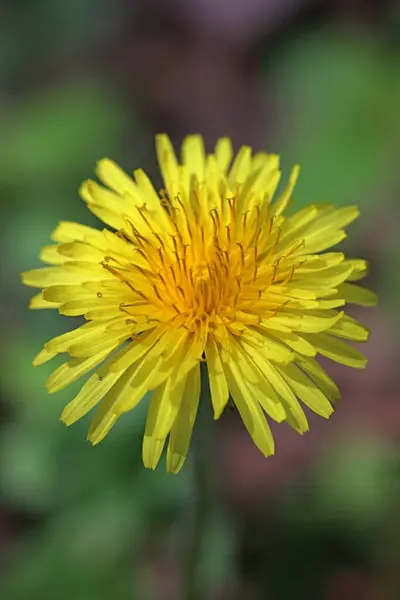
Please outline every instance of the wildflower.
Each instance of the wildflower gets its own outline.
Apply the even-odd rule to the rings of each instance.
[[[279,156],[262,153],[252,155],[250,147],[242,147],[231,165],[232,151],[229,139],[219,139],[214,154],[206,155],[200,135],[187,136],[182,145],[182,164],[178,163],[167,135],[158,135],[155,143],[165,188],[158,194],[143,170],[135,170],[133,179],[107,158],[97,164],[97,174],[104,186],[88,179],[79,190],[89,209],[111,229],[99,230],[73,222],[61,222],[51,236],[55,243],[43,248],[40,259],[52,266],[23,273],[23,283],[43,290],[31,300],[30,308],[57,308],[63,316],[84,316],[86,323],[49,341],[33,362],[37,366],[64,352],[70,357],[48,378],[47,387],[51,394],[94,370],[76,397],[63,409],[62,420],[69,426],[98,405],[87,436],[94,445],[103,439],[122,414],[135,408],[147,392],[151,391],[143,444],[144,465],[155,469],[168,437],[167,470],[178,473],[187,455],[200,395],[200,362],[206,361],[214,417],[218,420],[231,397],[256,446],[267,456],[274,453],[274,441],[265,415],[278,422],[285,421],[302,435],[309,428],[302,404],[327,419],[340,391],[314,358],[319,354],[350,367],[363,368],[366,364],[365,356],[342,340],[366,341],[369,331],[341,310],[346,303],[374,305],[375,295],[354,283],[366,274],[365,260],[345,258],[342,252],[325,252],[347,237],[343,229],[359,215],[356,206],[338,209],[331,205],[313,205],[284,217],[300,169],[294,166],[287,185],[276,201],[271,201],[280,181]]]

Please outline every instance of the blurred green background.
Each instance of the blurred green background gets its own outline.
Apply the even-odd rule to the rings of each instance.
[[[143,469],[140,452],[146,403],[124,418],[102,444],[93,449],[85,440],[88,419],[67,430],[58,419],[62,408],[75,392],[70,388],[49,397],[43,385],[52,367],[32,368],[32,359],[48,339],[72,327],[74,322],[49,311],[30,312],[26,309],[31,290],[21,287],[19,272],[39,266],[38,253],[59,220],[75,220],[97,226],[76,193],[82,179],[91,176],[97,159],[111,156],[128,170],[142,166],[158,181],[152,135],[166,130],[177,145],[185,134],[200,131],[211,148],[218,135],[231,135],[237,148],[242,143],[281,153],[286,173],[295,161],[303,167],[296,195],[297,205],[329,200],[341,205],[357,203],[363,212],[345,244],[348,253],[370,260],[369,285],[379,293],[380,305],[375,311],[354,311],[373,331],[365,352],[371,361],[365,374],[349,372],[344,368],[330,368],[343,391],[343,400],[329,423],[311,418],[311,432],[302,439],[282,425],[275,429],[278,455],[266,461],[258,454],[235,414],[226,415],[214,426],[216,499],[206,532],[200,571],[206,599],[383,600],[400,598],[399,442],[400,438],[399,341],[400,264],[398,174],[400,83],[399,36],[400,13],[397,2],[282,0],[189,0],[182,2],[167,0],[29,0],[3,0],[0,10],[0,193],[2,207],[0,294],[0,589],[3,600],[175,600],[179,598],[180,558],[185,542],[187,503],[192,493],[190,460],[178,477],[167,476],[163,465],[154,473]]]

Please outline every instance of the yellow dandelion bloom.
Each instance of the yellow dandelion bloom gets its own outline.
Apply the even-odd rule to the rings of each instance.
[[[24,284],[42,289],[31,301],[31,308],[57,308],[62,315],[85,317],[87,323],[48,342],[33,362],[37,366],[64,352],[70,358],[47,379],[48,392],[55,392],[92,371],[79,393],[64,409],[61,419],[69,426],[98,405],[87,436],[94,445],[103,439],[122,414],[133,409],[148,391],[152,391],[144,434],[143,459],[146,467],[155,468],[168,437],[167,469],[178,473],[186,457],[200,398],[200,362],[206,362],[214,417],[218,420],[231,396],[256,446],[267,456],[274,453],[274,442],[266,417],[288,424],[301,434],[309,428],[302,404],[324,417],[329,417],[340,390],[315,359],[318,354],[352,367],[363,368],[367,363],[363,355],[345,340],[366,341],[369,331],[341,310],[347,302],[368,306],[375,304],[375,294],[353,283],[366,273],[366,261],[346,258],[342,252],[325,252],[345,238],[344,228],[358,216],[357,207],[337,208],[331,205],[313,205],[284,217],[300,169],[294,166],[285,190],[272,202],[281,175],[278,155],[260,153],[253,155],[251,149],[244,145],[233,160],[230,139],[219,139],[213,154],[206,155],[201,137],[195,134],[184,139],[180,164],[166,134],[156,137],[157,154],[166,190],[157,193],[147,175],[139,169],[130,177],[108,158],[99,161],[96,172],[103,185],[88,179],[79,190],[89,209],[111,229],[99,230],[73,222],[61,222],[51,236],[55,243],[42,248],[41,259],[51,266],[23,273]]]

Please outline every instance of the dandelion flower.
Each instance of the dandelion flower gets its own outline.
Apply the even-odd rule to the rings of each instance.
[[[254,443],[266,457],[274,453],[274,443],[267,417],[279,422],[285,421],[301,435],[309,428],[302,404],[327,419],[340,395],[338,388],[315,359],[319,354],[350,367],[363,368],[367,363],[363,355],[346,341],[366,341],[369,331],[342,310],[347,302],[368,306],[375,304],[375,294],[355,284],[366,273],[366,261],[346,258],[342,252],[326,252],[346,237],[344,228],[359,215],[356,207],[337,208],[331,205],[312,205],[288,216],[284,216],[300,169],[295,166],[281,195],[272,201],[281,177],[278,155],[260,153],[253,155],[250,148],[244,145],[233,160],[230,139],[219,139],[213,154],[206,155],[201,137],[195,134],[184,139],[180,164],[166,134],[156,137],[157,155],[165,186],[158,194],[147,176],[140,168],[130,177],[108,158],[97,164],[97,175],[103,185],[90,180],[84,182],[79,192],[89,209],[111,229],[99,230],[73,222],[61,222],[51,236],[55,243],[42,248],[41,259],[51,266],[23,273],[24,284],[42,289],[31,301],[30,308],[56,308],[63,316],[83,316],[86,323],[49,341],[33,362],[37,366],[64,352],[69,357],[47,380],[47,389],[52,394],[92,371],[76,397],[63,409],[62,420],[69,426],[97,406],[87,437],[95,445],[103,439],[123,413],[131,410],[151,391],[143,444],[144,466],[155,469],[168,437],[167,470],[178,473],[187,455],[200,397],[200,364],[205,361],[214,416],[218,420],[231,397]]]

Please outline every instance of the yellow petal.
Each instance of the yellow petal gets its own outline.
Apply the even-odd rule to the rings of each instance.
[[[43,293],[42,292],[32,297],[29,302],[29,308],[34,310],[39,309],[45,309],[52,308],[50,309],[58,308],[59,304],[57,303],[46,301],[48,300],[43,297]]]
[[[286,364],[293,360],[294,354],[286,345],[279,340],[279,336],[272,338],[268,331],[260,327],[258,331],[250,330],[246,330],[241,337],[241,339],[246,345],[246,351],[251,357],[255,352],[259,352],[267,359]],[[254,349],[254,343],[258,346],[259,350]]]
[[[308,274],[312,275],[316,272],[322,270],[333,267],[341,263],[345,260],[345,255],[341,252],[327,252],[320,255],[302,255],[302,263],[298,269],[297,268],[296,274]]]
[[[333,413],[333,409],[329,401],[324,395],[313,383],[296,365],[292,364],[281,367],[277,366],[277,369],[296,395],[307,406],[316,413],[323,417],[327,418]]]
[[[232,156],[233,152],[230,138],[225,137],[218,139],[217,143],[215,147],[215,155],[218,166],[220,170],[225,172],[228,168],[231,161]]]
[[[327,249],[333,247],[343,241],[347,237],[346,233],[342,230],[327,232],[321,232],[317,235],[310,239],[305,239],[304,246],[304,252],[311,253],[322,252]],[[300,249],[296,254],[301,257],[302,252]]]
[[[74,259],[82,261],[92,261],[97,263],[104,260],[104,252],[94,247],[89,244],[84,242],[77,241],[75,242],[71,242],[65,243],[58,245],[58,253],[61,257],[65,257],[64,262],[68,259]]]
[[[80,188],[79,193],[86,203],[91,204],[95,204],[102,208],[117,214],[117,215],[121,215],[128,211],[130,207],[128,202],[125,200],[118,194],[101,185],[90,179],[83,182]]]
[[[115,282],[115,276],[105,269],[102,265],[97,262],[90,261],[76,260],[66,262],[60,270],[64,270],[68,273],[75,273],[85,277],[84,283],[91,281],[99,281],[104,280],[111,279]]]
[[[123,216],[103,207],[99,205],[91,202],[88,206],[89,210],[103,222],[111,227],[116,230],[123,230],[126,226],[126,220]]]
[[[160,134],[156,136],[156,147],[157,157],[164,183],[170,197],[173,198],[175,194],[179,179],[178,165],[175,153],[171,142],[169,138],[166,134]]]
[[[331,327],[330,332],[335,336],[355,341],[366,341],[369,337],[369,330],[363,326],[356,320],[346,315],[340,320]]]
[[[81,274],[69,272],[62,268],[58,267],[46,267],[46,268],[30,270],[22,273],[22,280],[25,285],[29,286],[42,288],[53,285],[68,284],[76,284],[85,280],[85,277]]]
[[[237,366],[234,361],[230,360],[224,364],[224,368],[227,379],[230,392],[240,414],[246,428],[250,434],[255,444],[263,454],[265,456],[271,456],[274,452],[274,442],[271,431],[259,404],[254,398],[252,393],[243,378]]]
[[[167,455],[167,468],[168,472],[176,474],[182,467],[188,453],[192,432],[198,409],[200,390],[200,367],[198,363],[187,375],[186,383],[183,394],[178,414],[170,434]]]
[[[82,224],[68,221],[61,221],[51,235],[51,239],[57,242],[72,242],[78,240],[84,240],[87,235],[97,238],[101,238],[101,232],[91,227],[83,225]]]
[[[282,422],[286,417],[286,412],[277,394],[264,375],[260,368],[262,358],[262,350],[258,358],[261,359],[255,362],[249,354],[248,355],[242,344],[238,343],[237,348],[241,360],[238,362],[235,354],[231,354],[232,359],[236,361],[245,378],[246,383],[253,396],[260,404],[267,414],[277,422]],[[244,364],[246,364],[246,369],[242,369]]]
[[[132,379],[137,368],[137,364],[134,364],[122,374],[104,398],[95,413],[90,425],[87,438],[94,445],[99,443],[105,437],[112,427],[117,421],[119,417],[113,410],[116,403],[119,399],[126,391],[131,389],[130,386]],[[138,403],[141,398],[139,398]]]
[[[362,259],[346,259],[346,262],[353,267],[352,273],[349,277],[349,280],[353,281],[357,281],[363,278],[367,274],[368,270],[368,264],[366,260]]]
[[[306,244],[309,245],[313,243],[315,239],[319,239],[323,233],[326,234],[342,228],[348,225],[359,216],[359,209],[355,206],[349,206],[338,209],[333,206],[323,212],[307,229],[305,233]]]
[[[285,312],[281,311],[271,319],[292,329],[295,331],[310,333],[316,333],[327,330],[343,317],[344,312],[340,312],[332,316],[325,315],[326,311],[307,311],[295,313],[296,312]]]
[[[290,387],[275,367],[268,361],[264,361],[263,363],[258,365],[262,370],[265,377],[277,393],[286,413],[286,419],[291,427],[301,434],[305,433],[308,429],[308,423],[305,415],[295,395]]]
[[[279,170],[280,163],[280,159],[279,155],[275,154],[268,154],[264,152],[260,152],[253,155],[252,166],[251,171],[254,172],[267,166],[271,174],[274,171]]]
[[[143,458],[143,463],[146,468],[150,468],[154,470],[157,466],[161,456],[165,443],[165,438],[161,439],[154,438],[149,436],[145,434],[143,440],[142,454]]]
[[[105,403],[102,403],[98,408],[88,430],[87,439],[95,446],[103,440],[117,421],[119,417],[111,411]]]
[[[63,364],[54,371],[47,380],[46,385],[49,393],[53,393],[62,389],[78,379],[91,370],[104,360],[117,346],[117,344],[111,345],[105,350],[88,358],[74,358]]]
[[[303,273],[293,278],[293,285],[297,285],[303,287],[303,289],[317,288],[324,287],[324,288],[329,287],[333,288],[337,286],[347,279],[352,270],[351,267],[344,262],[342,263],[328,268],[313,272],[312,274],[307,274]]]
[[[143,397],[151,388],[152,380],[158,377],[158,368],[162,361],[161,357],[150,358],[146,357],[140,361],[138,361],[130,384],[119,397],[116,401],[113,407],[113,412],[119,415],[125,412],[132,410],[140,401]]]
[[[347,283],[343,283],[338,286],[338,294],[346,300],[346,302],[362,306],[371,307],[377,305],[377,295],[372,291],[368,289],[353,284]]]
[[[282,194],[272,206],[271,216],[276,215],[281,215],[287,207],[289,203],[300,172],[300,167],[297,165],[292,169],[287,186]]]
[[[149,178],[142,169],[134,170],[134,175],[136,180],[138,189],[144,200],[146,219],[151,222],[153,229],[160,232],[173,234],[174,231],[167,213],[161,206],[160,199],[153,186]],[[141,229],[146,229],[146,222],[142,219]]]
[[[309,356],[311,357],[315,356],[316,352],[315,348],[310,343],[300,336],[293,332],[280,332],[275,336],[278,338],[296,352],[305,356]]]
[[[125,369],[131,364],[141,358],[150,351],[153,346],[156,346],[156,350],[152,355],[160,355],[165,347],[168,339],[165,334],[166,330],[166,325],[160,325],[144,335],[138,340],[140,341],[133,342],[129,345],[125,354],[111,364],[111,371],[117,371]]]
[[[47,342],[45,346],[48,351],[56,353],[67,352],[71,344],[81,339],[85,338],[86,343],[90,344],[89,337],[105,330],[105,323],[98,324],[96,323],[86,323],[78,328],[60,335]]]
[[[170,432],[181,405],[184,390],[186,382],[186,376],[173,389],[171,386],[171,379],[169,378],[152,392],[146,423],[145,435],[151,437],[158,439],[165,439]]]
[[[98,373],[94,373],[86,382],[78,394],[64,409],[61,416],[61,420],[68,426],[76,422],[90,411],[100,401],[116,382],[122,373],[109,373],[103,368]]]
[[[206,355],[211,395],[214,413],[214,419],[218,419],[221,415],[229,399],[229,391],[218,348],[214,340],[211,336],[207,343],[206,350]]]
[[[180,368],[173,373],[173,385],[176,385],[180,380],[183,377],[198,364],[206,345],[207,337],[205,330],[198,330],[193,334],[189,334],[176,355],[176,364],[180,364]]]
[[[234,160],[230,172],[229,177],[229,181],[230,185],[234,192],[238,184],[244,183],[250,172],[251,164],[251,148],[247,146],[242,146],[239,151]]]
[[[37,355],[34,359],[33,362],[33,366],[38,366],[43,364],[47,362],[53,358],[58,354],[56,353],[49,352],[46,348],[43,348]]]
[[[108,348],[110,344],[115,343],[119,345],[121,344],[130,338],[130,333],[127,329],[123,331],[109,331],[102,333],[101,337],[92,337],[89,346],[86,341],[76,342],[70,346],[68,351],[71,357],[88,357],[98,353]]]
[[[268,417],[272,418],[275,422],[280,423],[286,420],[287,416],[286,411],[282,403],[273,389],[264,377],[259,385],[255,385],[251,382],[247,382],[249,389],[253,396],[258,402],[267,414]]]
[[[322,209],[314,205],[311,205],[297,212],[293,215],[285,219],[284,224],[284,229],[280,238],[280,242],[278,248],[279,252],[284,252],[289,249],[295,244],[298,244],[303,238],[309,224],[313,222],[322,210]]]
[[[124,195],[125,193],[134,194],[136,190],[136,187],[132,179],[112,160],[105,158],[97,162],[96,173],[103,183],[113,189],[119,194]]]
[[[327,310],[335,308],[339,308],[345,305],[346,303],[345,299],[339,298],[332,298],[334,299],[323,300],[319,300],[318,303],[318,309]]]
[[[81,299],[63,303],[59,309],[60,314],[68,316],[74,316],[85,315],[97,308],[101,308],[108,311],[109,317],[114,316],[120,311],[119,304],[115,299],[113,299],[106,301],[97,298],[95,299]]]
[[[346,343],[326,333],[318,333],[311,337],[307,334],[303,334],[314,346],[319,353],[335,361],[348,366],[356,368],[365,368],[368,360],[357,350]]]
[[[76,300],[79,298],[95,298],[95,292],[90,292],[81,285],[53,285],[55,286],[50,286],[43,290],[43,298],[47,301],[51,303],[64,303],[70,301]],[[96,284],[98,289],[99,289],[98,283]]]
[[[266,196],[269,203],[272,197],[275,192],[280,179],[281,173],[277,169],[277,162],[274,158],[274,155],[270,155],[262,154],[263,160],[258,161],[259,163],[258,167],[255,167],[255,162],[253,159],[251,172],[247,178],[239,195],[239,209],[243,211],[252,209],[255,205],[259,205],[263,203]],[[269,217],[273,217],[273,210],[269,207],[268,212]]]
[[[341,228],[346,226],[359,216],[359,212],[356,206],[350,206],[340,209],[330,207],[321,211],[321,214],[308,225],[303,228],[300,234],[304,239],[304,247],[296,253],[299,255],[320,252],[342,241],[347,236]]]
[[[40,254],[40,258],[43,262],[54,265],[58,265],[62,264],[67,260],[66,257],[61,255],[58,250],[59,250],[60,244],[52,244],[50,245],[44,246],[41,250]]]
[[[205,151],[202,137],[199,135],[190,135],[185,138],[182,145],[182,163],[186,165],[190,173],[195,175],[198,182],[202,182],[204,178],[205,162]]]
[[[317,361],[312,358],[304,358],[299,357],[298,362],[301,368],[323,393],[327,397],[330,402],[335,402],[339,400],[341,396],[339,389],[335,383],[327,374]]]

